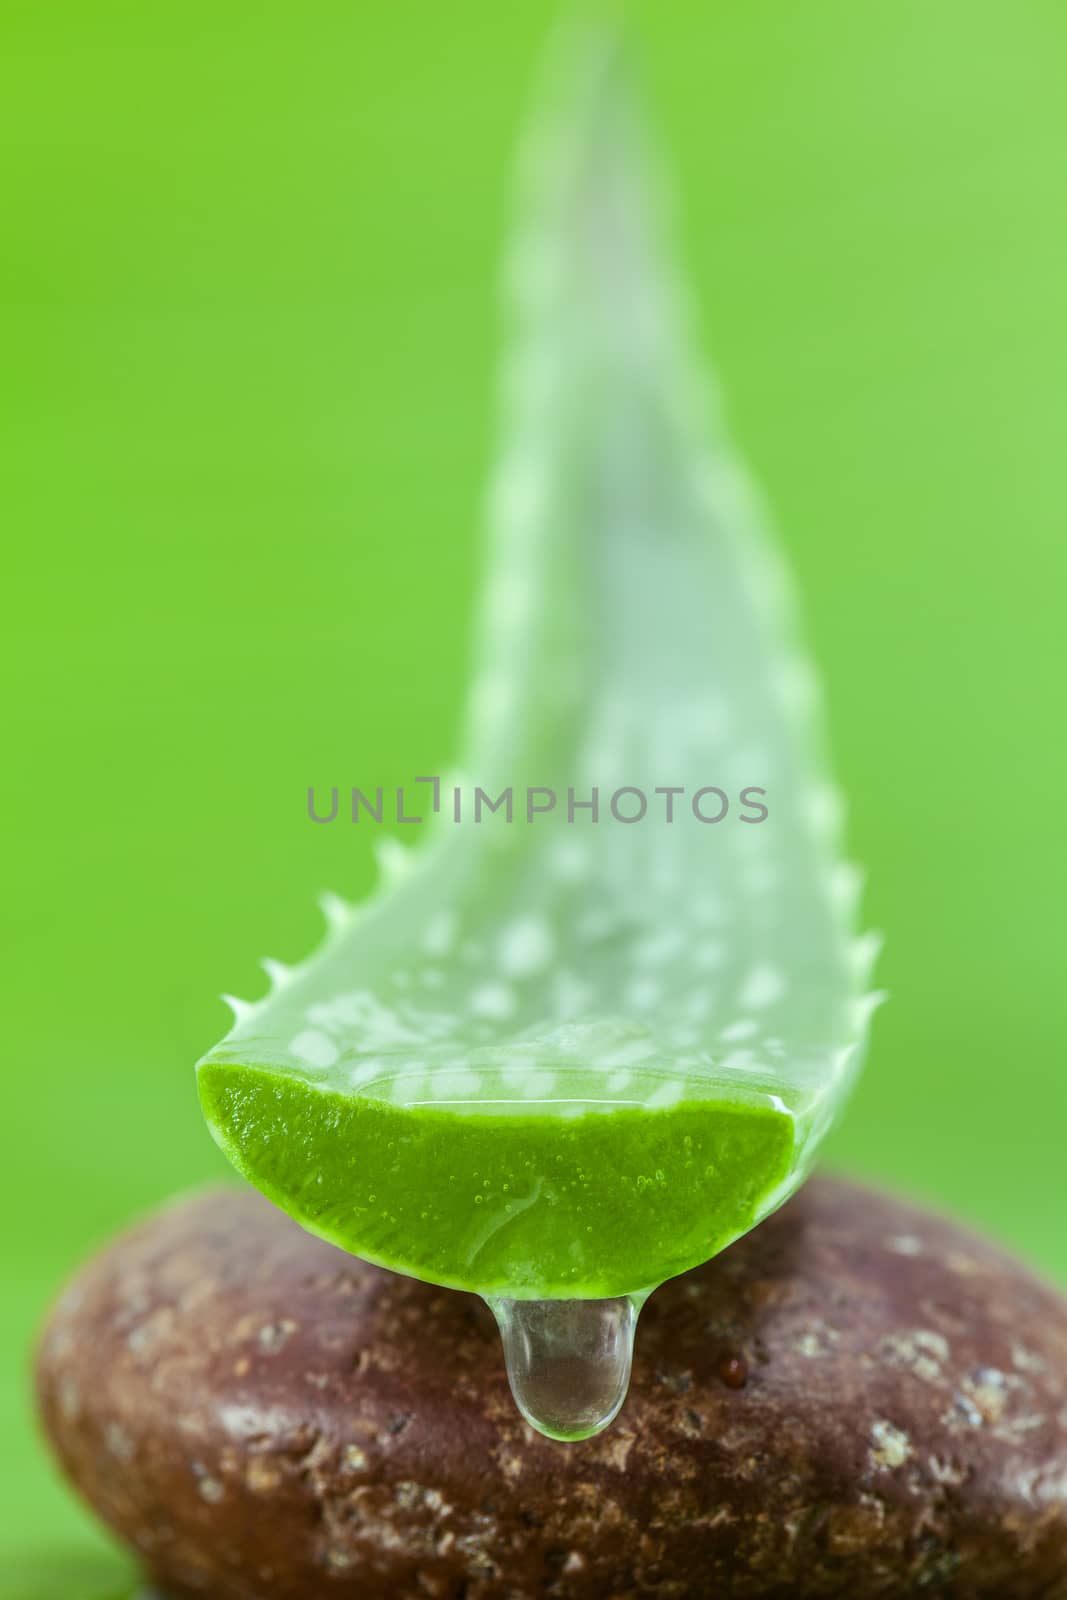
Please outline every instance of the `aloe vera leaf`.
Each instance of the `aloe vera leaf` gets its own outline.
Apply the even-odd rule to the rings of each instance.
[[[875,996],[866,989],[878,942],[854,934],[860,876],[841,859],[841,806],[824,751],[817,682],[799,638],[792,598],[759,501],[726,435],[716,397],[695,362],[683,297],[672,272],[648,148],[617,43],[591,30],[556,60],[523,155],[518,216],[508,275],[513,340],[504,368],[504,427],[490,494],[490,548],[479,665],[472,685],[463,766],[464,822],[442,821],[415,855],[386,844],[379,894],[356,908],[326,896],[326,942],[293,970],[266,961],[271,991],[258,1003],[234,1002],[234,1027],[200,1064],[202,1102],[216,1137],[241,1170],[309,1226],[372,1258],[442,1281],[486,1289],[483,1221],[472,1222],[459,1253],[415,1236],[454,1226],[454,1213],[403,1208],[401,1191],[418,1185],[417,1132],[432,1112],[439,1140],[480,1138],[461,1113],[477,1110],[490,1148],[505,1149],[508,1116],[551,1118],[575,1148],[573,1173],[590,1160],[581,1130],[597,1114],[732,1105],[790,1119],[788,1147],[771,1138],[724,1166],[731,1181],[711,1185],[720,1217],[681,1258],[663,1254],[661,1277],[712,1253],[796,1187],[859,1068]],[[535,1292],[537,1273],[522,1256],[543,1223],[536,1183],[521,1192],[521,1222],[485,1149],[463,1158],[489,1169],[511,1251],[497,1250],[488,1287]],[[615,1294],[657,1281],[647,1258],[635,1282],[547,1270],[541,1291]],[[493,797],[511,788],[516,820],[469,816],[474,784]],[[623,787],[649,797],[645,820],[628,825],[609,815],[609,796]],[[690,799],[713,785],[731,806],[719,824],[696,821]],[[526,821],[525,790],[554,785],[557,809]],[[746,1160],[760,1177],[740,1207],[725,1192]],[[586,800],[597,787],[601,814],[566,817],[566,790]],[[764,793],[766,821],[740,820],[741,791]],[[373,1210],[396,1205],[390,1230],[378,1237]],[[674,788],[675,821],[666,823],[666,787]],[[376,1187],[352,1199],[370,1169]]]

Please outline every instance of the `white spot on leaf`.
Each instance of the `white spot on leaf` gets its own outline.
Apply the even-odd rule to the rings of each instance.
[[[315,1029],[306,1029],[290,1039],[289,1050],[293,1055],[312,1066],[320,1068],[327,1068],[333,1065],[338,1058],[339,1052],[337,1047],[327,1034]]]

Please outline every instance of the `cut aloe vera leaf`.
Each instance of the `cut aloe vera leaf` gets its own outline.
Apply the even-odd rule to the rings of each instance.
[[[601,1298],[635,1293],[711,1256],[783,1200],[802,1179],[860,1064],[873,997],[865,991],[875,942],[854,937],[858,876],[840,860],[839,805],[820,738],[817,689],[762,513],[697,369],[655,202],[656,186],[618,47],[588,33],[557,61],[526,149],[509,277],[514,337],[504,373],[505,425],[490,497],[491,547],[479,668],[472,686],[463,778],[441,784],[442,818],[422,851],[384,851],[382,892],[358,908],[328,896],[326,942],[295,970],[268,963],[271,992],[259,1003],[234,1002],[234,1027],[198,1066],[203,1109],[216,1138],[239,1170],[308,1227],[365,1257],[422,1277],[512,1299]],[[510,791],[513,811],[472,816],[475,785],[493,800]],[[463,821],[453,822],[453,787],[462,793]]]

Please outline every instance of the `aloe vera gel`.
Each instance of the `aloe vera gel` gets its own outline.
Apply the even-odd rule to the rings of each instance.
[[[694,369],[654,206],[654,187],[617,48],[599,37],[582,37],[557,65],[528,143],[510,278],[514,333],[505,373],[505,424],[490,505],[492,539],[479,666],[471,691],[463,773],[489,797],[537,793],[540,803],[520,816],[504,806],[441,823],[420,852],[384,851],[381,892],[358,908],[327,896],[325,943],[295,970],[267,963],[272,988],[260,1003],[233,1002],[235,1026],[198,1066],[201,1101],[211,1130],[236,1167],[303,1224],[351,1252],[399,1271],[483,1294],[498,1318],[515,1399],[533,1425],[557,1439],[583,1438],[608,1424],[624,1400],[638,1311],[658,1283],[713,1256],[784,1200],[802,1179],[859,1066],[873,997],[866,992],[875,943],[854,937],[857,877],[839,858],[837,804],[820,749],[815,682],[795,637],[788,593],[750,490]]]

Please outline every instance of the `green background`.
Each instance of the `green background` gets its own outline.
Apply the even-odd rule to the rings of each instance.
[[[87,1600],[121,1584],[123,1568],[58,1483],[33,1436],[25,1377],[33,1328],[64,1273],[134,1212],[222,1170],[196,1109],[190,1064],[227,1026],[217,992],[260,993],[259,955],[298,959],[318,936],[317,889],[360,895],[373,883],[369,836],[306,823],[306,785],[395,781],[442,768],[455,746],[480,552],[481,489],[491,451],[497,255],[508,211],[509,157],[549,12],[534,3],[134,3],[3,0],[0,141],[4,174],[2,291],[5,755],[4,1050],[0,1360],[0,1595]],[[838,1164],[947,1205],[1067,1281],[1062,975],[1055,937],[1064,896],[1062,587],[1067,563],[1063,429],[1067,339],[1067,13],[1057,0],[647,0],[634,17],[651,102],[681,183],[683,245],[736,434],[776,508],[825,678],[854,854],[869,867],[868,914],[889,936],[880,974],[893,999],[877,1019],[869,1070],[831,1154]]]

